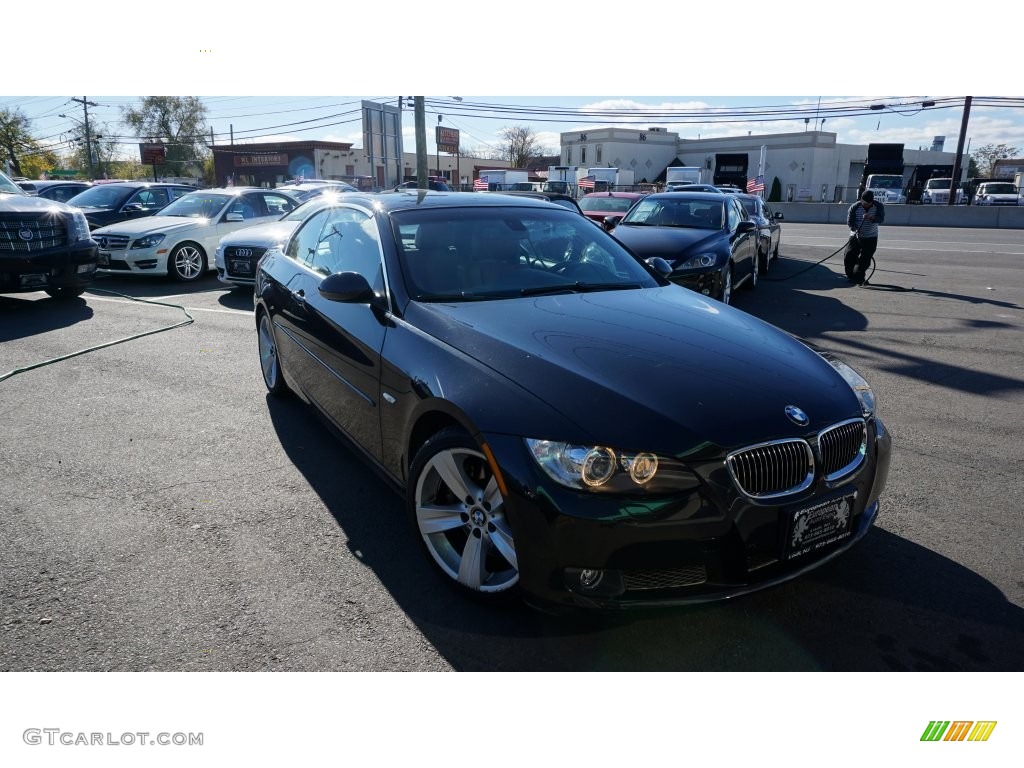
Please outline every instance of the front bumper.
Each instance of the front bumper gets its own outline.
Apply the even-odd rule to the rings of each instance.
[[[718,267],[711,267],[703,270],[694,270],[683,273],[674,273],[669,276],[669,280],[677,284],[701,294],[717,299],[721,299],[723,288],[723,270]]]
[[[780,504],[753,503],[738,494],[725,477],[724,462],[713,462],[694,468],[701,481],[699,488],[670,499],[642,501],[574,491],[553,485],[534,465],[517,437],[486,436],[510,488],[506,505],[516,544],[521,588],[527,601],[543,608],[624,609],[634,607],[679,605],[719,600],[759,590],[802,575],[841,554],[866,535],[879,513],[879,497],[887,482],[892,441],[880,421],[875,421],[864,462],[852,477],[832,486],[819,479],[810,489]],[[802,555],[788,550],[794,512],[849,499],[849,529],[838,538]],[[597,583],[585,586],[582,575],[585,570],[602,574]]]
[[[98,252],[99,265],[98,269],[101,273],[112,274],[126,274],[126,273],[163,276],[167,274],[167,265],[168,253],[165,247],[111,250],[101,248]]]
[[[7,293],[36,291],[48,288],[83,288],[92,283],[96,275],[98,256],[95,242],[87,240],[72,245],[31,253],[0,251],[0,293]]]

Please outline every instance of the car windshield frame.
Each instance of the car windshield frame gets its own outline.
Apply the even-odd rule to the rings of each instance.
[[[463,302],[516,299],[534,296],[657,287],[662,284],[653,271],[628,249],[584,217],[558,206],[493,206],[418,208],[393,211],[388,218],[397,251],[402,280],[411,299],[421,302]]]
[[[626,213],[629,209],[636,201],[634,198],[621,197],[609,195],[600,195],[596,197],[590,197],[586,196],[578,200],[578,204],[581,210],[585,212],[608,212],[609,214],[622,213]]]
[[[228,194],[199,191],[186,193],[159,211],[159,216],[167,216],[204,219],[213,219],[218,217],[231,202],[235,200],[237,196]]]
[[[722,223],[725,219],[725,205],[726,199],[724,195],[720,201],[704,197],[696,198],[685,197],[681,196],[648,196],[637,202],[621,221],[619,225],[636,226],[649,226],[716,231],[722,230]]]

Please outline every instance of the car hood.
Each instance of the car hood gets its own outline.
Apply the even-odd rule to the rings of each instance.
[[[656,451],[668,455],[720,454],[723,450],[787,436],[812,434],[833,423],[860,415],[859,402],[851,389],[828,362],[788,334],[743,312],[674,285],[666,287],[452,304],[411,303],[407,315],[410,322],[521,386],[579,426],[579,435],[527,435],[543,439],[591,441],[624,449]],[[795,405],[810,415],[810,424],[799,428],[785,416],[785,407]]]
[[[711,246],[723,237],[723,231],[716,230],[689,228],[636,226],[621,225],[612,230],[612,235],[642,258],[661,257],[671,262],[678,259],[686,252],[696,253],[704,246]]]
[[[43,212],[49,210],[56,210],[62,212],[70,212],[70,208],[62,203],[33,195],[0,193],[0,212],[8,213],[15,212]]]
[[[215,225],[215,219],[208,219],[173,216],[162,216],[158,215],[120,222],[93,230],[93,235],[106,235],[113,234],[133,236],[138,236],[156,232],[169,232]]]
[[[274,222],[246,227],[224,236],[220,241],[220,246],[228,246],[241,245],[268,248],[281,243],[288,239],[300,222],[294,221],[276,221]]]

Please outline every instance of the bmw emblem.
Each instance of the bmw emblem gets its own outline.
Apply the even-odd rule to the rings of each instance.
[[[799,426],[806,426],[809,422],[809,417],[803,410],[798,407],[791,405],[787,405],[784,410],[787,417],[793,422]]]
[[[19,236],[22,240],[27,242],[33,239],[33,231],[27,228],[23,228],[19,230]]]

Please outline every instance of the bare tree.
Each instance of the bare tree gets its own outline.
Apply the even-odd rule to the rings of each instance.
[[[991,177],[994,170],[996,160],[1000,159],[1020,157],[1021,149],[1004,144],[987,144],[973,151],[971,158],[976,164],[978,173],[981,177]]]
[[[508,160],[514,168],[522,168],[528,165],[531,158],[540,157],[544,152],[539,145],[537,137],[533,130],[526,126],[510,126],[502,129],[499,133],[504,142],[501,147],[502,159]]]

